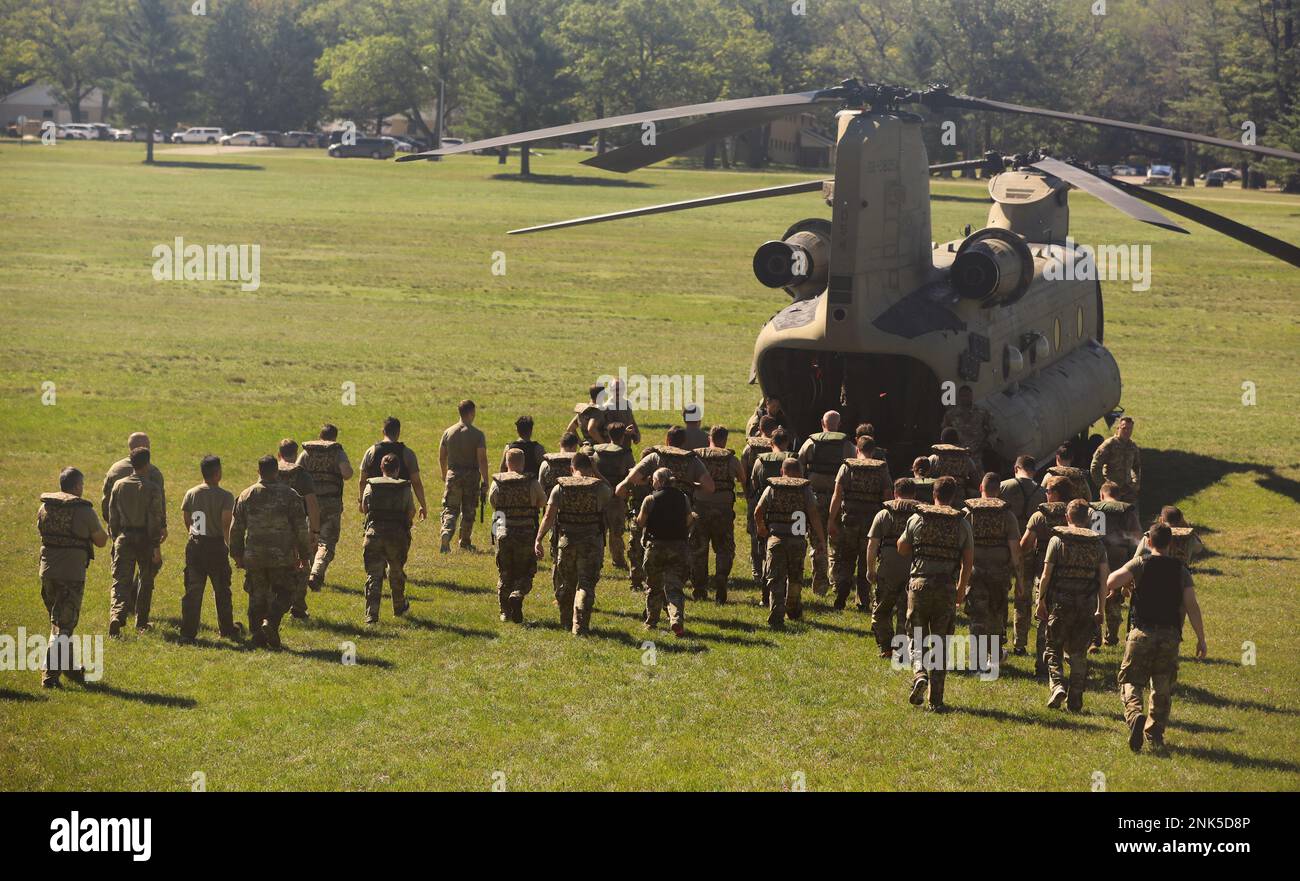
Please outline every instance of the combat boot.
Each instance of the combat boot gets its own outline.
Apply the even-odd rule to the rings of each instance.
[[[86,686],[86,678],[84,668],[78,667],[74,667],[68,670],[63,671],[63,675],[73,682],[82,686]]]
[[[524,624],[522,605],[524,599],[522,595],[515,593],[508,598],[508,615],[511,622],[518,624]]]
[[[1144,728],[1146,720],[1146,716],[1142,714],[1138,714],[1129,726],[1129,735],[1128,744],[1130,749],[1135,753],[1140,753],[1144,739]]]
[[[307,583],[310,590],[314,592],[318,592],[322,589],[323,581],[323,577],[315,573],[309,575]]]
[[[913,683],[909,696],[909,703],[915,706],[919,706],[923,704],[930,684],[926,678],[916,678]]]
[[[450,553],[450,537],[444,535],[441,539],[439,550],[440,554],[446,554]]]
[[[1050,708],[1058,710],[1065,701],[1067,697],[1067,692],[1065,688],[1058,686],[1051,691],[1047,705]]]
[[[277,628],[269,626],[264,626],[262,632],[266,642],[266,645],[270,650],[279,651],[283,648]]]

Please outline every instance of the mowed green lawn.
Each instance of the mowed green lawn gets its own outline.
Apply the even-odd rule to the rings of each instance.
[[[610,567],[600,585],[592,639],[578,640],[559,630],[544,565],[519,627],[498,622],[490,555],[436,554],[436,440],[464,396],[476,399],[494,460],[520,412],[532,412],[550,448],[587,385],[606,372],[703,375],[706,419],[741,430],[759,392],[746,384],[754,333],[787,299],[753,281],[751,252],[801,217],[829,215],[816,196],[800,196],[511,239],[506,229],[574,216],[815,177],[652,168],[626,179],[584,170],[577,154],[545,150],[535,182],[500,178],[495,159],[460,156],[436,165],[328,160],[321,151],[167,151],[148,169],[141,145],[63,143],[53,147],[0,145],[4,205],[0,223],[0,634],[47,627],[37,576],[36,500],[66,464],[85,470],[93,495],[131,430],[148,430],[167,483],[172,532],[154,599],[156,631],[107,643],[105,677],[96,688],[41,691],[36,671],[0,671],[0,785],[7,789],[188,789],[195,771],[214,789],[489,789],[746,789],[808,789],[1089,790],[1103,773],[1108,790],[1296,789],[1300,784],[1300,612],[1300,452],[1295,415],[1300,409],[1300,274],[1198,226],[1185,238],[1137,224],[1076,193],[1073,232],[1081,242],[1153,244],[1153,289],[1106,285],[1107,341],[1119,359],[1146,466],[1145,513],[1176,501],[1199,526],[1212,553],[1196,569],[1211,651],[1205,663],[1184,656],[1166,759],[1128,753],[1114,680],[1120,652],[1109,648],[1095,660],[1084,713],[1052,712],[1026,658],[1013,659],[997,682],[950,676],[950,714],[936,715],[907,705],[908,676],[876,658],[866,616],[816,605],[784,634],[766,631],[741,550],[730,606],[689,604],[687,640],[660,630],[648,665],[637,597]],[[363,628],[360,520],[351,508],[326,590],[310,597],[312,620],[284,625],[284,654],[239,650],[217,639],[210,592],[198,646],[177,642],[182,561],[179,503],[206,452],[221,454],[232,492],[253,482],[255,461],[285,435],[307,440],[328,419],[355,461],[392,413],[424,465],[432,518],[417,527],[409,568],[412,614]],[[245,293],[233,282],[154,282],[152,248],[180,236],[190,243],[261,245],[261,289]],[[1300,243],[1300,198],[1198,189],[1195,201]],[[936,184],[934,238],[945,241],[987,217],[980,184]],[[109,586],[106,551],[90,566],[80,632],[106,633]],[[657,442],[673,413],[645,413],[646,435]],[[355,643],[359,664],[339,663],[345,642]],[[1243,406],[1243,382],[1255,383],[1257,404]],[[495,251],[505,252],[506,275],[491,274]],[[356,383],[355,406],[339,401],[347,382]],[[45,382],[55,383],[56,404],[41,404]],[[1243,644],[1254,644],[1258,662],[1243,665]]]

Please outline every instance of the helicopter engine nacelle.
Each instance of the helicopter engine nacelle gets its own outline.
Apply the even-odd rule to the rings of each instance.
[[[781,240],[766,242],[757,249],[753,261],[754,272],[759,282],[768,287],[783,288],[797,301],[817,296],[825,290],[829,274],[830,236],[830,223],[822,219],[809,219],[798,222],[788,229]]]
[[[1034,259],[1024,239],[1012,232],[998,228],[987,228],[968,237],[961,246],[951,268],[951,278],[954,289],[963,298],[980,300],[982,306],[1009,305],[1025,294],[1034,278]]]

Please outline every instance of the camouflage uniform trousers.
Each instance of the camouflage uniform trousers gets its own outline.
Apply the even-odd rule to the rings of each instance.
[[[764,542],[758,537],[753,515],[753,508],[756,503],[756,499],[749,499],[746,506],[746,528],[749,538],[752,576],[755,584],[762,585],[765,556],[765,549]],[[764,585],[763,592],[766,597],[766,589]]]
[[[181,603],[182,620],[181,632],[184,637],[192,639],[198,635],[205,586],[209,578],[212,583],[220,635],[232,637],[235,633],[231,585],[232,575],[227,546],[222,538],[214,536],[208,537],[192,535],[187,542],[185,552],[184,593]]]
[[[1010,569],[1004,565],[982,565],[976,561],[971,577],[966,598],[966,613],[969,620],[970,632],[973,636],[997,636],[1000,645],[1005,644],[1008,604],[1012,575]]]
[[[1118,675],[1126,722],[1130,724],[1143,711],[1143,690],[1150,685],[1150,708],[1144,732],[1149,736],[1161,739],[1169,719],[1173,692],[1177,679],[1181,631],[1180,627],[1155,627],[1148,630],[1130,629]]]
[[[857,590],[857,602],[859,610],[870,610],[872,605],[870,583],[865,580],[866,566],[866,549],[871,521],[862,515],[854,515],[846,512],[840,519],[837,538],[832,544],[831,552],[832,564],[832,580],[835,587],[837,604],[846,602],[850,594]]]
[[[385,577],[389,580],[394,614],[401,614],[409,606],[405,599],[406,574],[404,570],[411,541],[409,533],[367,533],[363,547],[363,562],[367,576],[365,587],[365,623],[375,623],[379,617]]]
[[[731,505],[702,503],[695,507],[698,518],[691,532],[690,543],[690,580],[695,589],[706,592],[711,589],[720,603],[726,599],[728,579],[734,562],[735,550],[734,526],[735,514]],[[715,573],[710,583],[708,561],[710,545],[715,555]]]
[[[248,619],[250,634],[255,637],[267,631],[278,636],[280,622],[290,605],[294,582],[294,568],[287,566],[275,567],[253,567],[245,569],[244,589],[248,596]]]
[[[114,542],[111,557],[111,569],[112,581],[110,611],[110,623],[125,624],[129,615],[134,611],[138,628],[148,624],[155,578],[161,566],[153,563],[153,546],[135,535],[118,535]]]
[[[518,535],[505,535],[497,539],[495,559],[498,571],[497,595],[501,614],[509,612],[509,601],[515,597],[521,602],[532,589],[538,563],[534,550],[534,534],[525,533]]]
[[[608,505],[605,511],[605,525],[606,541],[612,565],[620,569],[627,568],[628,562],[624,547],[624,535],[626,531],[626,501],[615,496]]]
[[[908,583],[907,618],[906,629],[914,640],[919,629],[922,643],[912,645],[913,682],[928,682],[928,704],[935,706],[943,705],[948,655],[946,638],[955,634],[956,610],[956,586],[952,576],[931,576],[911,577]],[[941,638],[940,646],[936,656],[924,642],[929,635]]]
[[[662,540],[651,542],[647,548],[645,562],[648,584],[646,595],[645,623],[651,628],[656,625],[666,605],[670,626],[684,625],[685,596],[684,588],[691,572],[692,554],[688,540]]]
[[[476,512],[479,505],[482,480],[477,470],[457,472],[449,470],[442,498],[441,525],[441,539],[448,542],[456,532],[458,519],[460,520],[459,539],[462,546],[470,544]]]
[[[898,635],[906,635],[907,589],[909,578],[909,563],[894,552],[882,552],[878,565],[872,611],[871,627],[880,651],[894,650],[893,638]]]
[[[1045,662],[1048,670],[1049,688],[1054,691],[1058,687],[1067,688],[1069,709],[1078,710],[1082,705],[1089,665],[1088,649],[1094,633],[1097,596],[1094,592],[1088,594],[1059,596],[1053,597],[1049,602],[1045,641]],[[1068,680],[1064,671],[1064,664],[1069,664]]]
[[[823,596],[828,592],[830,584],[830,569],[835,565],[835,547],[828,544],[814,543],[810,549],[813,562],[812,590],[814,595]],[[833,492],[833,487],[823,492],[813,491],[819,517],[824,528],[829,521],[829,509]]]
[[[1137,486],[1131,482],[1125,482],[1115,481],[1119,487],[1114,494],[1117,501],[1129,503],[1133,505],[1133,513],[1139,523],[1141,523],[1140,509],[1138,507],[1139,490]]]
[[[317,547],[310,574],[323,582],[328,568],[335,556],[336,546],[340,536],[343,502],[341,497],[318,497],[320,529]]]
[[[627,555],[628,559],[630,580],[632,590],[639,591],[644,589],[646,577],[644,562],[646,548],[644,530],[632,519],[629,531],[629,538]],[[633,499],[634,512],[639,510],[642,499]]]
[[[802,536],[769,535],[767,542],[767,552],[765,568],[770,604],[768,624],[775,627],[783,626],[786,615],[796,620],[802,617],[803,564],[807,551],[808,540]]]
[[[559,541],[559,555],[556,565],[557,577],[556,596],[559,607],[561,625],[576,635],[584,635],[589,631],[590,619],[596,597],[596,585],[599,578],[604,556],[604,539],[600,532],[587,535],[562,535]]]
[[[71,655],[62,656],[55,639],[66,645],[72,636],[79,619],[84,593],[85,582],[50,578],[46,576],[41,579],[41,594],[50,619],[50,641],[42,674],[42,682],[58,682],[61,673],[71,668]]]
[[[1036,626],[1035,612],[1038,594],[1037,581],[1041,574],[1041,565],[1036,570],[1034,561],[1026,559],[1025,564],[1025,574],[1027,578],[1033,577],[1032,589],[1025,590],[1025,596],[1014,598],[1014,648],[1018,651],[1026,651],[1030,629]],[[1041,633],[1037,641],[1037,655],[1041,655]]]

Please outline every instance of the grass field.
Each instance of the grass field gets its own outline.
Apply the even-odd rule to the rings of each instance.
[[[156,631],[107,644],[105,678],[91,690],[41,691],[37,672],[0,671],[0,788],[185,790],[200,770],[210,789],[486,789],[502,778],[510,789],[781,789],[803,779],[809,789],[1090,790],[1100,770],[1110,790],[1300,789],[1300,589],[1300,388],[1300,274],[1198,226],[1185,238],[1136,224],[1075,193],[1072,231],[1080,242],[1153,243],[1155,266],[1149,293],[1107,285],[1107,339],[1125,372],[1124,406],[1137,417],[1146,470],[1143,511],[1176,501],[1200,528],[1211,552],[1196,571],[1212,656],[1195,663],[1186,641],[1167,759],[1128,753],[1114,681],[1119,651],[1099,655],[1082,715],[1051,711],[1025,657],[1011,660],[996,683],[951,676],[946,716],[907,705],[908,675],[875,658],[865,616],[817,607],[782,635],[767,632],[748,580],[737,580],[730,606],[688,606],[689,639],[659,632],[655,665],[644,665],[638,599],[608,566],[588,641],[560,632],[543,567],[521,628],[497,622],[491,557],[436,554],[436,441],[463,396],[476,399],[493,458],[521,412],[533,412],[549,448],[587,385],[602,373],[703,374],[707,420],[742,428],[758,394],[746,384],[754,334],[786,297],[758,286],[749,269],[753,249],[801,217],[829,215],[816,196],[800,196],[515,239],[505,229],[585,214],[806,179],[809,175],[651,169],[624,180],[581,169],[578,154],[551,151],[534,161],[535,182],[500,177],[494,159],[461,156],[435,165],[327,160],[320,151],[253,151],[228,156],[162,152],[159,167],[142,166],[142,145],[62,143],[55,147],[0,145],[4,184],[0,234],[0,535],[0,634],[43,630],[34,517],[38,498],[69,463],[86,471],[92,494],[132,430],[147,430],[167,482],[172,532],[154,599]],[[179,502],[207,451],[221,454],[232,492],[253,482],[255,460],[283,436],[309,439],[323,420],[336,422],[354,463],[388,413],[403,417],[404,439],[422,458],[432,517],[418,526],[409,567],[412,614],[363,628],[360,517],[350,509],[326,590],[310,597],[312,620],[285,623],[283,654],[239,650],[217,639],[210,592],[198,646],[178,644],[182,554]],[[199,244],[260,243],[261,288],[243,293],[236,282],[154,282],[152,248],[178,237]],[[1199,189],[1194,201],[1300,243],[1300,198]],[[936,184],[933,237],[944,241],[985,223],[985,192],[978,184]],[[90,568],[80,633],[105,633],[109,595],[106,551]],[[647,435],[657,441],[673,414],[646,414]],[[341,665],[340,645],[355,642],[359,664]],[[339,404],[345,382],[356,383],[356,406]],[[491,274],[494,251],[505,251],[507,274]],[[1243,406],[1243,382],[1255,383],[1257,405]],[[1241,664],[1244,642],[1257,646],[1257,664]],[[45,382],[55,383],[56,404],[41,404]]]

